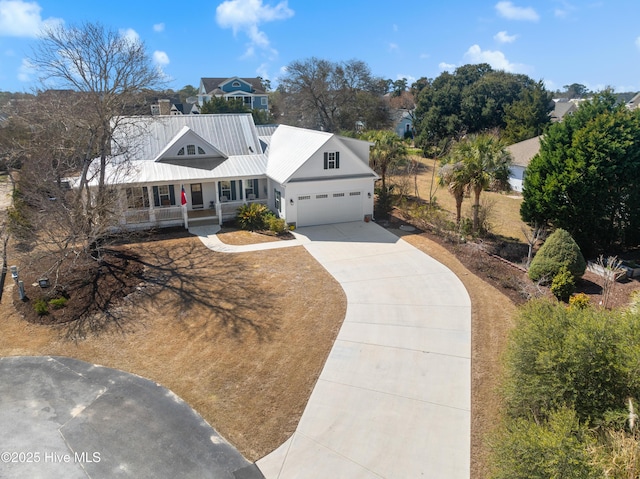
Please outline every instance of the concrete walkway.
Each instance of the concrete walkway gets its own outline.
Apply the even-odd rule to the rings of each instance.
[[[303,228],[296,230],[296,241],[279,242],[280,247],[301,244],[339,281],[347,296],[348,304],[345,320],[295,433],[284,445],[256,463],[267,479],[292,479],[425,478],[469,479],[470,470],[470,300],[461,282],[447,268],[376,224],[359,222]],[[218,251],[247,251],[246,247],[225,248],[203,230],[202,242]],[[259,250],[264,245],[251,245]]]
[[[93,478],[132,478],[255,479],[263,477],[259,470],[230,445],[188,405],[168,389],[138,376],[72,359],[59,357],[2,357],[0,363],[0,477],[8,479]]]

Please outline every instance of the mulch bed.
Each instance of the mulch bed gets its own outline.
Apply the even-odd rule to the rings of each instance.
[[[46,270],[40,262],[37,270],[33,267],[27,267],[20,272],[20,279],[24,281],[26,299],[22,302],[18,297],[17,288],[14,288],[14,306],[26,321],[38,324],[61,324],[66,323],[107,311],[128,295],[136,291],[136,287],[144,280],[144,266],[134,257],[129,256],[125,251],[116,247],[107,251],[100,263],[93,259],[76,260],[72,265],[71,261],[61,266],[60,278],[57,285],[53,284],[47,288],[41,288],[38,283],[39,271]],[[67,298],[66,304],[58,309],[49,303],[47,314],[37,314],[35,307],[37,301],[42,300],[48,303],[52,298]]]
[[[381,222],[382,226],[386,224],[396,228],[402,224],[410,224],[417,229],[416,233],[420,233],[449,250],[469,270],[495,287],[512,300],[514,304],[519,305],[534,297],[553,297],[548,288],[535,285],[528,277],[521,263],[527,253],[527,245],[497,238],[486,238],[477,242],[457,243],[426,228],[421,229],[399,210],[395,209],[387,222]],[[640,291],[640,283],[635,279],[624,279],[617,282],[611,291],[607,306],[609,308],[623,307],[627,305],[631,294],[635,291]],[[586,272],[576,285],[576,293],[584,293],[588,295],[592,305],[602,305],[602,278],[592,272]]]

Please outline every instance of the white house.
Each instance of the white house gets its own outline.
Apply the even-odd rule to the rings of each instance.
[[[373,188],[378,176],[368,165],[370,143],[332,134],[282,125],[257,129],[250,114],[219,114],[215,115],[186,115],[159,117],[131,117],[115,137],[112,148],[116,156],[108,166],[107,183],[117,187],[121,206],[120,227],[130,229],[183,225],[203,220],[221,222],[235,217],[238,206],[251,202],[260,202],[267,205],[290,225],[303,226],[365,220],[373,216]],[[186,204],[182,206],[183,190]]]
[[[539,136],[516,143],[507,147],[507,151],[511,154],[512,162],[509,169],[509,183],[513,191],[522,192],[525,172],[531,160],[540,150],[540,141],[543,136]]]

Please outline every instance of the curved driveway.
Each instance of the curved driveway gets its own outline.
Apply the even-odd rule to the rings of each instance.
[[[339,281],[347,296],[348,305],[344,322],[294,435],[277,450],[256,463],[267,479],[290,479],[427,478],[468,479],[470,472],[470,336],[471,310],[469,297],[463,285],[450,270],[376,224],[360,222],[300,228],[295,232],[298,240],[287,245],[301,244]],[[229,251],[244,251],[244,247],[221,247],[212,235],[203,242],[214,249]]]

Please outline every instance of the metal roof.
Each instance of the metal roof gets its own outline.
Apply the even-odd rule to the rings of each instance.
[[[281,184],[285,183],[300,167],[334,135],[330,133],[304,129],[285,125],[280,125],[273,134],[269,147],[269,160],[266,172],[268,176]]]
[[[262,151],[256,128],[250,113],[239,114],[209,114],[179,115],[148,117],[129,117],[114,133],[114,145],[127,145],[129,151],[134,151],[132,159],[145,160],[156,158],[161,151],[187,126],[206,141],[228,156],[255,154]]]
[[[223,161],[215,161],[211,162],[212,169],[204,168],[200,162],[196,167],[150,161],[142,161],[114,163],[109,164],[107,168],[106,181],[109,184],[170,183],[202,181],[210,181],[228,178],[257,177],[264,176],[267,160],[266,155],[252,155],[232,156]],[[88,183],[94,187],[97,183],[97,177]]]

